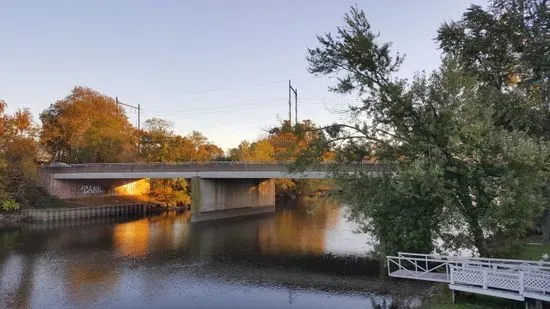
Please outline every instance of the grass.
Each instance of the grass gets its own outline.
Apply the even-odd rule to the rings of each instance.
[[[523,308],[523,303],[488,296],[458,292],[456,295],[456,303],[453,304],[451,300],[451,292],[446,285],[442,285],[439,291],[428,303],[424,305],[424,309],[483,309],[518,308]],[[508,258],[528,260],[533,260],[537,261],[541,259],[544,254],[550,255],[550,243],[545,243],[531,239],[521,244],[518,251]]]
[[[446,285],[441,285],[438,293],[429,301],[425,304],[423,308],[428,309],[491,309],[514,308],[523,308],[523,303],[483,295],[457,292],[456,295],[456,302],[452,304],[451,292]]]
[[[521,246],[516,258],[520,259],[529,260],[540,260],[543,255],[546,254],[550,255],[550,243],[527,243]]]

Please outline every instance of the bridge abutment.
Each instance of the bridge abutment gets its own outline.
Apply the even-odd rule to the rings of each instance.
[[[197,222],[214,220],[270,213],[275,211],[275,183],[274,179],[213,179],[193,177],[192,182],[192,222]]]

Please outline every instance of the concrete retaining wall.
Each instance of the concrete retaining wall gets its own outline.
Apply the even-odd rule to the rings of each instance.
[[[24,210],[22,211],[24,215],[30,217],[32,221],[42,222],[49,221],[71,220],[80,219],[100,217],[119,217],[138,214],[141,215],[145,215],[148,211],[151,205],[143,204],[128,204],[124,205],[111,205],[91,206],[67,208],[34,209]]]

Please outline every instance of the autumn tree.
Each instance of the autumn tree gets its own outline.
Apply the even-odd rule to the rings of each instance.
[[[152,118],[145,121],[143,130],[140,133],[140,149],[141,158],[148,162],[178,162],[201,161],[211,161],[223,156],[223,151],[217,146],[209,142],[207,138],[200,132],[194,130],[189,136],[181,136],[174,133],[172,129],[172,123],[163,119],[157,118]],[[184,178],[177,178],[175,179],[151,179],[151,188],[152,194],[156,200],[170,206],[190,205],[189,184]]]
[[[214,144],[209,142],[208,138],[204,136],[201,132],[194,131],[186,137],[190,140],[194,151],[188,161],[212,161],[224,155],[224,152],[221,148]]]
[[[172,123],[160,118],[152,118],[145,121],[144,125],[144,129],[141,133],[141,154],[142,158],[149,162],[176,162],[199,161],[212,161],[224,155],[223,150],[214,144],[210,143],[202,133],[195,131],[186,136],[181,136],[174,133],[172,129]]]
[[[308,120],[305,120],[293,126],[287,121],[284,121],[281,126],[270,129],[267,139],[274,146],[275,157],[277,161],[294,161],[307,151],[314,145],[324,140],[324,135],[312,121]],[[324,153],[318,158],[321,159],[328,154]]]
[[[321,144],[324,139],[324,134],[311,120],[305,120],[293,126],[287,121],[282,122],[280,126],[269,129],[267,136],[254,142],[242,141],[237,148],[230,149],[229,154],[230,159],[235,161],[252,162],[283,162],[288,163],[293,162],[297,159],[307,157],[303,154],[312,153],[312,156],[306,156],[314,161],[325,161],[333,159],[333,153],[324,149],[318,153],[313,154],[312,149],[316,149],[316,145]],[[332,183],[325,180],[304,180],[278,179],[276,182],[276,189],[279,194],[288,195],[310,194],[319,191],[326,191],[332,187]]]
[[[337,174],[351,218],[357,221],[365,231],[372,233],[379,241],[381,254],[394,253],[399,250],[429,252],[435,249],[436,241],[442,241],[443,248],[475,248],[479,254],[486,256],[498,253],[497,240],[522,237],[545,205],[544,187],[547,179],[549,144],[532,134],[530,128],[523,126],[505,126],[499,118],[499,102],[519,100],[528,105],[529,96],[520,88],[486,87],[487,82],[471,72],[458,56],[448,54],[438,71],[431,74],[421,74],[409,82],[395,77],[404,58],[391,52],[389,43],[379,43],[376,33],[372,31],[364,13],[356,7],[345,18],[345,26],[338,28],[336,35],[318,36],[320,46],[309,50],[308,58],[311,74],[337,76],[337,82],[331,89],[337,93],[358,95],[358,103],[349,110],[349,122],[332,124],[324,129],[330,139],[326,143],[338,151],[337,160],[343,164],[363,161],[367,157],[375,156],[377,161],[390,167],[389,171],[374,175],[360,169],[353,175],[344,172]]]
[[[121,107],[117,105],[114,99],[89,88],[85,87],[75,87],[68,96],[56,102],[39,115],[43,125],[40,136],[40,140],[53,160],[69,163],[121,162],[130,162],[135,160],[137,153],[137,136],[135,128],[131,125]]]
[[[230,149],[229,153],[230,159],[234,161],[251,162],[275,162],[275,149],[271,143],[268,139],[262,139],[256,142],[250,143],[247,141],[242,141],[237,148]]]
[[[59,200],[51,197],[40,187],[37,181],[38,177],[38,165],[37,167],[38,147],[37,139],[38,131],[38,127],[34,122],[31,114],[28,109],[21,109],[10,115],[6,113],[7,104],[0,99],[0,210],[5,209],[13,209],[22,206],[27,207],[31,206],[36,207],[53,207],[60,204]]]

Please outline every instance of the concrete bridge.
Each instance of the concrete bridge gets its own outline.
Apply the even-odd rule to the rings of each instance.
[[[275,179],[318,179],[329,178],[333,165],[323,164],[312,165],[302,172],[291,172],[286,164],[278,163],[219,162],[194,162],[190,163],[117,163],[95,164],[76,164],[70,165],[62,164],[43,166],[41,170],[41,178],[45,187],[49,193],[63,199],[108,195],[141,195],[149,193],[150,188],[148,179],[163,178],[186,178],[192,180],[192,218],[193,222],[265,213],[274,211],[275,203]],[[378,172],[383,166],[375,164],[360,164],[348,167],[351,172],[357,169],[365,169],[370,172]]]

